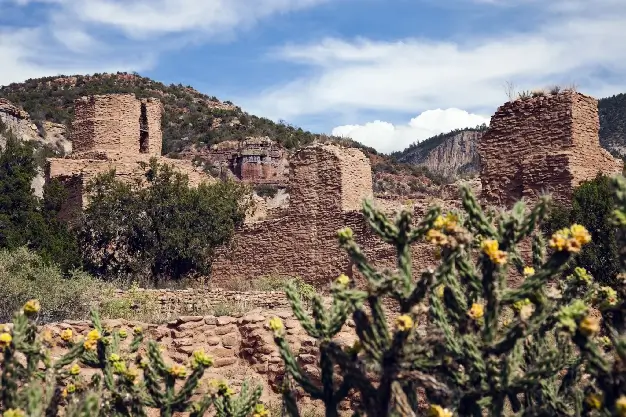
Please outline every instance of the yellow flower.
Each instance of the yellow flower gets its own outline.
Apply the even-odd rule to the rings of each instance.
[[[499,250],[499,245],[497,241],[492,239],[486,239],[482,241],[481,246],[482,251],[489,257],[492,262],[498,265],[502,265],[502,264],[506,263],[507,257],[506,252]]]
[[[257,404],[255,407],[253,417],[270,417],[270,414],[268,410],[266,410],[263,404]]]
[[[620,396],[616,402],[615,406],[619,416],[622,417],[626,417],[626,397],[624,396]]]
[[[577,240],[573,238],[569,238],[567,241],[566,246],[566,250],[571,253],[579,253],[582,247],[581,243]]]
[[[600,409],[602,405],[602,399],[600,395],[594,393],[590,393],[586,398],[586,401],[590,408],[595,409]]]
[[[274,317],[270,319],[269,324],[270,329],[274,332],[278,332],[283,329],[283,324],[281,319],[277,317]]]
[[[426,235],[426,240],[431,243],[439,246],[443,246],[447,244],[448,243],[448,239],[443,233],[439,231],[434,229],[429,229]]]
[[[0,334],[0,349],[6,348],[7,347],[11,344],[12,340],[12,338],[11,334],[5,332],[5,333]]]
[[[531,301],[527,298],[523,300],[516,301],[513,305],[514,310],[519,311],[521,311],[523,307],[524,307],[531,304]]]
[[[438,215],[433,224],[433,227],[436,229],[442,229],[445,224],[444,218],[440,215]]]
[[[25,413],[23,410],[19,409],[8,409],[3,413],[3,417],[25,417]]]
[[[182,365],[174,364],[168,371],[170,374],[176,378],[183,378],[186,376],[187,372],[186,368]]]
[[[93,329],[86,335],[87,340],[96,341],[100,340],[101,336],[98,330],[97,329]]]
[[[533,267],[527,266],[523,268],[523,274],[526,278],[527,277],[531,276],[535,274],[535,270]]]
[[[458,216],[453,213],[448,213],[445,218],[443,227],[444,227],[446,231],[450,232],[454,230],[456,228],[458,221]]]
[[[453,415],[451,411],[446,408],[442,408],[441,406],[437,405],[432,405],[429,412],[429,417],[452,417]]]
[[[352,238],[353,236],[353,232],[351,228],[347,227],[344,228],[338,231],[338,237],[342,239],[348,240]]]
[[[70,369],[69,372],[70,374],[75,376],[79,374],[81,369],[80,368],[78,364],[74,364]]]
[[[346,287],[350,282],[350,278],[344,274],[341,274],[336,280],[336,282],[339,286]]]
[[[404,332],[410,330],[413,326],[414,325],[413,321],[411,317],[407,315],[402,315],[396,318],[396,329],[401,332]]]
[[[43,331],[42,335],[42,339],[45,344],[50,345],[52,344],[53,340],[52,331],[51,333],[50,329],[47,329]]]
[[[135,381],[138,376],[138,372],[137,369],[133,368],[129,369],[124,373],[125,377],[132,381]]]
[[[482,318],[484,315],[484,309],[483,305],[477,303],[473,303],[473,304],[469,311],[468,310],[468,314],[472,319],[476,320]]]
[[[202,350],[197,350],[193,352],[193,358],[195,362],[202,365],[206,367],[213,365],[213,358],[209,355],[208,355]]]
[[[579,329],[581,333],[587,336],[593,335],[598,332],[600,328],[599,324],[599,320],[595,317],[587,316],[580,322]]]
[[[127,370],[126,364],[122,361],[115,361],[117,362],[112,362],[114,373],[119,374],[124,374],[128,371]]]
[[[577,241],[581,245],[583,245],[591,242],[591,236],[587,229],[583,225],[575,224],[570,227],[571,237]]]
[[[73,333],[72,329],[66,328],[68,329],[64,329],[60,334],[60,336],[62,340],[67,342],[71,340],[73,337]]]
[[[73,384],[68,384],[67,388],[67,392],[70,393],[70,394],[75,392],[76,390],[76,386]]]
[[[134,328],[133,331],[134,334],[137,335],[141,334],[143,330],[142,327],[138,326]]]
[[[443,298],[445,290],[445,286],[443,284],[438,286],[435,289],[435,293],[439,298]]]
[[[569,237],[570,237],[570,229],[561,229],[553,234],[549,241],[549,246],[557,251],[562,251],[566,249]]]
[[[39,301],[35,299],[30,299],[32,300],[27,301],[23,307],[23,311],[25,315],[30,316],[37,314],[40,310],[40,305]]]
[[[96,349],[97,345],[97,340],[92,340],[88,339],[84,341],[83,345],[86,351],[92,351]]]
[[[118,333],[120,338],[124,339],[125,338],[129,335],[128,334],[126,330],[124,329],[120,329]]]
[[[121,360],[121,358],[118,354],[114,353],[112,353],[109,357],[109,361],[113,362],[117,362]]]
[[[64,399],[65,398],[69,395],[68,394],[67,388],[64,388],[61,393],[61,395]]]

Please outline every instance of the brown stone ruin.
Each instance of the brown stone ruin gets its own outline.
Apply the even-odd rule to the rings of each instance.
[[[561,93],[515,100],[501,105],[491,119],[490,126],[479,142],[478,147],[481,163],[482,198],[489,204],[509,206],[523,197],[531,201],[544,192],[550,192],[555,200],[568,201],[574,188],[583,181],[594,178],[598,172],[611,175],[622,172],[623,163],[613,158],[599,143],[599,119],[596,99],[573,91],[566,91]]]
[[[252,279],[264,276],[300,277],[310,284],[322,287],[342,273],[352,276],[356,271],[345,252],[338,246],[337,231],[346,226],[351,227],[367,256],[379,266],[393,267],[395,260],[395,249],[373,236],[360,211],[364,198],[372,198],[372,174],[368,158],[358,149],[319,144],[299,149],[290,160],[290,202],[282,217],[244,225],[243,229],[238,232],[229,246],[221,248],[213,264],[210,282],[219,287],[227,287],[229,282],[239,279]],[[432,246],[418,242],[413,249],[413,264],[420,270],[434,263]]]
[[[162,143],[161,120],[163,108],[159,100],[151,98],[138,100],[133,94],[114,94],[83,97],[75,100],[75,118],[72,125],[71,136],[73,151],[67,158],[48,158],[46,166],[46,181],[57,178],[64,185],[69,195],[61,210],[60,218],[65,221],[73,222],[87,202],[85,188],[88,182],[98,174],[115,169],[116,177],[125,181],[134,181],[141,180],[144,172],[142,165],[154,157],[158,158],[160,163],[166,163],[188,175],[192,185],[196,185],[203,181],[211,180],[208,176],[196,170],[191,162],[161,157]]]

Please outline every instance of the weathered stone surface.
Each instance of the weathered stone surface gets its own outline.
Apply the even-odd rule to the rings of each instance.
[[[143,178],[142,163],[147,163],[153,157],[159,158],[159,162],[171,165],[177,170],[188,175],[192,186],[212,179],[196,169],[190,161],[161,158],[162,136],[161,127],[162,105],[158,99],[151,98],[138,100],[133,94],[114,94],[83,97],[75,101],[75,118],[73,122],[71,136],[73,152],[68,158],[48,158],[45,175],[46,179],[58,178],[70,194],[62,207],[59,216],[62,220],[72,222],[87,203],[87,196],[84,191],[85,185],[98,174],[115,168],[117,179],[130,182]]]
[[[532,201],[543,192],[551,192],[556,200],[569,201],[573,188],[585,180],[592,179],[599,171],[609,175],[622,172],[623,163],[613,158],[599,143],[599,122],[596,99],[573,91],[567,91],[562,93],[517,100],[503,104],[492,117],[488,131],[482,136],[478,146],[481,162],[482,198],[492,204],[509,206],[523,197]]]
[[[381,267],[393,267],[395,262],[395,249],[374,236],[360,212],[363,200],[373,196],[371,167],[366,156],[358,149],[319,144],[303,148],[297,151],[290,160],[290,198],[289,207],[283,217],[245,225],[235,236],[232,243],[218,250],[218,255],[212,266],[211,282],[225,287],[229,282],[268,275],[290,277],[299,276],[309,283],[322,287],[342,273],[355,277],[357,273],[345,252],[339,246],[336,235],[337,230],[349,225],[368,258]],[[418,242],[413,248],[413,261],[416,274],[428,266],[435,265],[431,246]]]

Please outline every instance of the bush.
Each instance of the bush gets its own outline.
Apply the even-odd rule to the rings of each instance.
[[[360,401],[355,416],[422,415],[427,407],[433,417],[468,417],[514,415],[529,416],[626,416],[626,383],[623,365],[626,360],[626,279],[616,289],[600,286],[586,270],[578,267],[551,292],[549,287],[592,237],[582,225],[572,225],[553,234],[547,244],[537,228],[547,216],[548,198],[544,198],[527,214],[523,202],[491,219],[483,212],[468,187],[462,187],[464,214],[453,212],[443,215],[438,207],[432,207],[415,227],[408,211],[401,212],[393,222],[367,202],[362,212],[374,233],[397,249],[397,270],[378,270],[366,260],[349,227],[338,232],[339,241],[367,282],[359,288],[344,274],[331,285],[332,305],[323,305],[321,295],[313,295],[311,316],[304,310],[296,286],[291,283],[286,292],[298,321],[320,349],[318,364],[321,373],[312,378],[302,367],[290,349],[282,321],[275,317],[268,322],[285,365],[284,400],[288,415],[299,416],[293,383],[325,405],[325,416],[338,416],[340,403],[353,391]],[[426,269],[417,279],[412,275],[410,245],[423,239],[431,243],[440,260],[436,268]],[[620,245],[626,244],[626,179],[615,179],[618,207],[611,218],[621,226]],[[358,342],[343,348],[334,337],[344,328],[351,315]],[[532,239],[532,261],[525,264],[516,246],[525,238]],[[518,287],[508,287],[507,278],[510,267],[527,277]],[[392,320],[382,307],[393,300],[400,314]],[[626,278],[626,250],[620,260]],[[602,323],[593,311],[592,307],[602,312]],[[600,337],[602,327],[607,335]]]
[[[571,207],[560,204],[554,204],[549,217],[542,228],[545,234],[549,235],[570,224],[578,223],[586,227],[592,235],[592,242],[583,249],[580,255],[571,261],[565,274],[571,273],[575,267],[583,267],[601,282],[610,285],[614,284],[619,270],[619,257],[616,236],[616,227],[612,221],[612,214],[615,203],[615,199],[609,177],[599,174],[595,179],[583,182],[574,190]]]
[[[251,200],[246,198],[251,193],[247,186],[231,181],[202,184],[196,188],[190,187],[188,176],[175,172],[169,165],[159,165],[154,158],[146,168],[145,177],[147,184],[129,184],[116,180],[114,172],[99,175],[86,188],[91,194],[89,205],[85,210],[79,239],[87,267],[93,273],[106,277],[131,277],[144,287],[148,281],[153,284],[170,279],[179,279],[194,273],[205,274],[209,273],[214,249],[230,240],[236,228],[242,225]]]
[[[0,322],[5,323],[9,321],[14,312],[18,309],[28,300],[34,298],[41,300],[42,305],[45,309],[39,318],[45,322],[58,321],[68,319],[86,319],[93,303],[107,291],[113,290],[109,286],[83,272],[78,271],[70,272],[69,277],[64,277],[61,270],[57,266],[51,265],[44,261],[41,256],[25,248],[21,248],[14,250],[0,250],[0,284],[3,300],[0,304]]]
[[[92,328],[85,338],[76,338],[71,331],[61,333],[60,341],[68,351],[53,363],[49,349],[54,342],[51,334],[38,334],[37,321],[40,308],[38,300],[29,300],[14,317],[12,329],[0,331],[0,349],[2,356],[0,395],[0,409],[5,417],[27,416],[31,417],[56,416],[147,416],[151,409],[158,411],[160,416],[169,417],[186,411],[192,417],[204,416],[213,405],[216,417],[268,416],[264,406],[259,403],[262,388],[258,386],[251,390],[245,382],[239,395],[235,396],[233,390],[223,381],[210,385],[207,393],[199,383],[206,370],[212,366],[214,359],[200,350],[194,351],[189,359],[190,371],[181,365],[166,364],[158,345],[152,340],[144,347],[142,330],[135,327],[133,338],[124,350],[120,344],[128,335],[119,330],[104,328],[97,313],[92,313]],[[90,368],[92,375],[89,380],[82,375],[82,368]]]

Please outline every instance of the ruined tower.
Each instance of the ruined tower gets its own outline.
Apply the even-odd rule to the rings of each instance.
[[[613,158],[599,143],[599,120],[596,99],[573,91],[568,91],[557,94],[544,95],[515,100],[501,105],[492,117],[488,131],[483,135],[478,144],[481,166],[482,196],[486,202],[497,205],[509,206],[523,197],[529,200],[537,198],[541,193],[548,192],[557,200],[569,202],[574,188],[583,181],[594,178],[599,172],[609,175],[622,172],[623,163]]]
[[[65,158],[51,158],[47,159],[46,174],[47,181],[53,178],[59,179],[68,192],[68,198],[62,208],[60,218],[70,222],[75,219],[87,202],[85,188],[89,181],[99,174],[114,169],[118,179],[126,181],[135,181],[141,179],[144,173],[142,165],[154,157],[161,163],[172,165],[175,169],[188,175],[192,186],[211,179],[203,173],[197,171],[190,161],[169,159],[161,156],[162,146],[161,120],[163,109],[162,105],[158,99],[151,98],[138,100],[133,94],[115,94],[83,97],[75,100],[75,118],[72,124],[71,138],[74,152]]]

